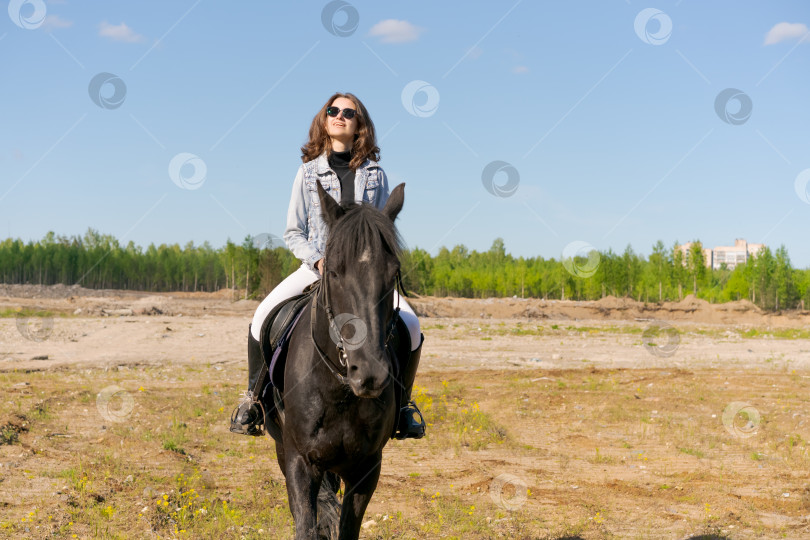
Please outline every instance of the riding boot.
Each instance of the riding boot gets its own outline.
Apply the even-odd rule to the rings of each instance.
[[[421,340],[417,349],[410,352],[406,363],[402,365],[400,373],[403,390],[399,404],[400,408],[393,438],[401,440],[408,438],[418,439],[424,437],[426,426],[421,413],[411,397],[414,382],[420,359],[424,335],[421,335]]]
[[[249,328],[248,343],[248,388],[243,399],[232,414],[230,432],[255,436],[261,436],[264,432],[264,411],[260,401],[260,396],[268,377],[268,370],[262,354],[260,342],[253,337]]]

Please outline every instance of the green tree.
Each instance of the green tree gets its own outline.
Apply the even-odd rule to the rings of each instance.
[[[698,293],[698,284],[705,281],[707,271],[702,243],[698,240],[694,240],[691,244],[688,251],[686,261],[689,276],[693,286],[693,293],[696,297]]]

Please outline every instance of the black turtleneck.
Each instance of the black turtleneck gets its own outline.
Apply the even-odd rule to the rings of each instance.
[[[341,202],[355,202],[355,190],[354,186],[355,172],[349,165],[351,160],[351,151],[339,152],[331,151],[328,157],[328,162],[330,166],[337,175],[340,180],[341,188]]]

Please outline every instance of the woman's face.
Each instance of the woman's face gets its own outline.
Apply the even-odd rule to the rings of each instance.
[[[341,112],[335,117],[326,116],[327,133],[332,138],[347,142],[352,141],[358,127],[358,121],[356,113],[352,119],[346,119],[343,114],[343,109],[347,108],[356,109],[356,107],[350,99],[338,97],[329,105],[339,108]]]

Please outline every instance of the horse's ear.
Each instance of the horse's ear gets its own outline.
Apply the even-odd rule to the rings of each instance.
[[[334,223],[344,215],[345,213],[344,209],[326,192],[319,181],[316,181],[316,185],[321,206],[322,216],[328,227],[331,229]]]
[[[393,222],[402,208],[404,201],[404,189],[405,183],[401,183],[393,189],[382,211]]]

